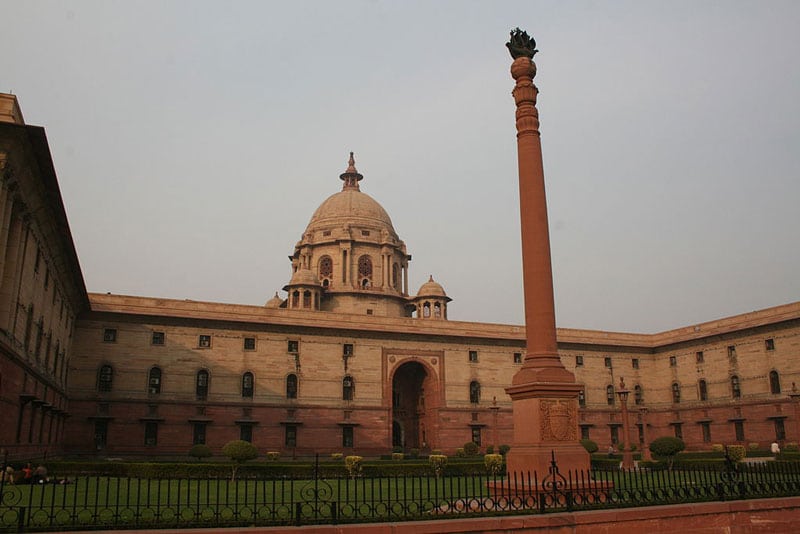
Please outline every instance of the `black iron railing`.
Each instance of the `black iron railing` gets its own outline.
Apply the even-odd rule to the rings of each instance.
[[[560,472],[554,460],[548,473],[541,478],[535,473],[517,473],[504,476],[485,475],[331,478],[315,477],[303,479],[282,478],[214,479],[151,479],[98,476],[81,476],[67,483],[16,485],[0,482],[0,530],[9,532],[114,528],[159,528],[327,524],[449,518],[454,516],[552,512],[800,495],[800,463],[769,462],[755,465],[729,464],[722,470],[713,468],[662,470]]]

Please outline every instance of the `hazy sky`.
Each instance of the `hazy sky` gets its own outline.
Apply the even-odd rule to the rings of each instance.
[[[329,1],[307,2],[49,2],[0,0],[0,90],[17,94],[27,123],[45,126],[87,287],[94,291],[261,305],[290,279],[289,255],[318,204],[340,189],[349,150],[355,151],[363,191],[384,205],[412,256],[410,280],[414,292],[432,273],[452,298],[450,319],[520,324],[523,316],[515,131],[509,56],[504,46],[511,27],[525,28],[537,41],[539,104],[550,219],[558,325],[564,327],[654,332],[800,300],[800,2],[623,1],[607,2]]]

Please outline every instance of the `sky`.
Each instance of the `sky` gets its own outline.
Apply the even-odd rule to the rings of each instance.
[[[551,238],[557,324],[561,327],[652,333],[800,300],[800,31],[800,1],[669,1],[365,1],[60,1],[0,0],[4,21],[0,39],[0,91],[17,94],[27,123],[45,127],[88,291],[261,305],[288,282],[291,272],[288,258],[318,204],[339,190],[350,150],[364,179],[360,188],[383,205],[412,257],[409,282],[413,292],[432,274],[453,299],[448,310],[450,320],[519,324],[524,322],[511,58],[503,44],[517,25],[536,38],[541,130]]]

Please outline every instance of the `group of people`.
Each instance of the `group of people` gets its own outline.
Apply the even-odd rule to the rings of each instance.
[[[29,461],[24,467],[17,471],[9,464],[2,473],[2,481],[7,484],[42,484],[51,482],[47,469],[43,464],[39,464],[35,469]]]

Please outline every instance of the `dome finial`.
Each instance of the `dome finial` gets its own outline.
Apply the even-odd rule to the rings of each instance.
[[[344,181],[343,190],[351,189],[360,190],[358,182],[363,179],[363,175],[359,174],[355,166],[354,154],[351,150],[347,169],[344,173],[340,175],[340,179]]]

